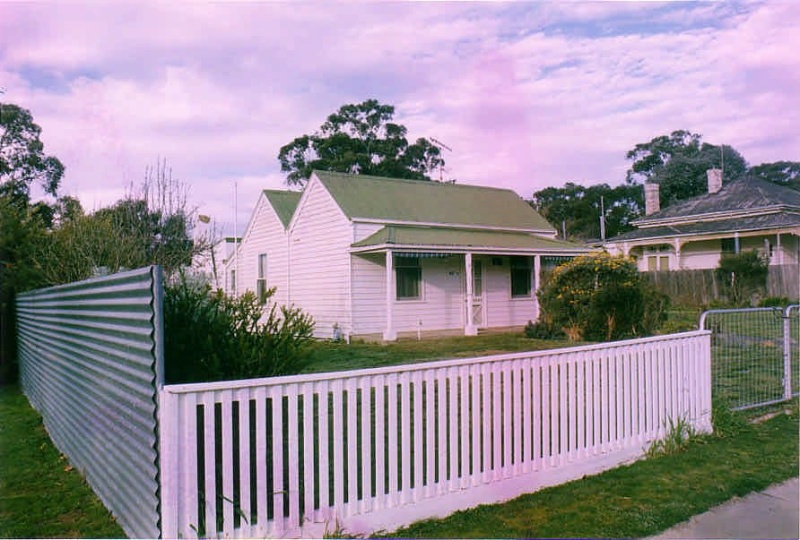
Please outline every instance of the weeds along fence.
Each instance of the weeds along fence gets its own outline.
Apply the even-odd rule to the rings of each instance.
[[[162,533],[165,537],[267,537],[303,535],[345,530],[351,534],[393,529],[411,522],[483,503],[500,501],[612,467],[641,455],[650,442],[664,435],[668,420],[684,419],[698,431],[711,431],[710,331],[697,331],[593,346],[336,373],[217,383],[165,386],[160,393]]]
[[[157,388],[161,381],[161,273],[158,266],[21,294],[17,299],[17,335],[21,386],[33,407],[42,415],[44,424],[54,444],[84,476],[91,487],[130,537],[158,537],[160,513],[158,470],[159,461],[158,450]]]
[[[713,395],[732,409],[741,410],[782,402],[800,394],[800,305],[793,305],[786,308],[751,308],[712,310],[704,312],[700,319],[700,329],[711,330],[712,383]]]
[[[669,296],[674,304],[702,306],[707,306],[712,303],[725,300],[724,294],[725,286],[721,282],[714,269],[690,270],[655,271],[642,272],[642,276],[651,282],[661,291]],[[800,266],[796,265],[769,265],[766,287],[763,293],[773,297],[785,297],[794,300],[800,300]]]

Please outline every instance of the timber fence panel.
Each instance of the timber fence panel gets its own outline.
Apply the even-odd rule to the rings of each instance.
[[[44,424],[54,444],[85,477],[90,486],[130,537],[160,537],[157,404],[157,385],[162,381],[163,351],[161,340],[161,273],[159,267],[150,267],[21,294],[17,301],[17,327],[21,386],[32,405],[42,416]]]
[[[667,420],[682,418],[700,431],[710,431],[711,394],[702,387],[710,382],[710,331],[694,332],[582,347],[344,372],[241,381],[165,386],[163,392],[165,424],[175,431],[163,434],[177,458],[163,473],[173,495],[165,499],[165,518],[172,536],[236,537],[318,535],[343,529],[354,534],[395,528],[426,517],[440,516],[481,503],[496,502],[612,467],[643,454],[648,444],[664,432]]]

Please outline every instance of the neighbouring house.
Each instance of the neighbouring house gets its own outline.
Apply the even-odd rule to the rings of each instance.
[[[318,338],[352,337],[395,340],[398,335],[449,331],[473,335],[483,328],[519,327],[539,316],[536,293],[544,267],[590,251],[584,246],[556,240],[556,230],[513,191],[494,188],[314,171],[303,192],[263,190],[236,254],[228,260],[227,292],[251,290],[263,298],[262,292],[275,286],[277,304],[295,305],[314,317]]]
[[[226,264],[228,260],[234,253],[234,248],[236,244],[236,239],[232,237],[219,238],[213,242],[209,251],[201,255],[196,255],[193,260],[192,269],[194,275],[211,285],[215,289],[225,289]]]
[[[800,262],[800,192],[792,188],[752,177],[744,177],[722,186],[720,169],[708,170],[708,193],[672,205],[662,210],[659,206],[658,184],[645,184],[645,216],[632,222],[636,229],[607,240],[603,246],[612,254],[620,253],[636,258],[639,271],[654,271],[708,269],[717,268],[723,254],[754,250],[769,260],[771,266],[797,266]]]

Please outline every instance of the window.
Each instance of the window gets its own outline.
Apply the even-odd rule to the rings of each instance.
[[[257,261],[257,271],[256,292],[259,303],[262,305],[266,304],[267,298],[267,254],[259,254]]]
[[[531,265],[529,257],[520,256],[510,257],[511,297],[530,297],[531,293]]]
[[[648,256],[647,259],[648,267],[648,271],[669,271],[669,256],[661,256]]]
[[[405,299],[419,299],[421,296],[421,271],[420,262],[418,257],[398,257],[395,262],[396,282],[396,297],[398,300]]]
[[[229,290],[234,296],[236,293],[236,274],[234,269],[229,270]]]
[[[722,253],[736,253],[736,242],[734,238],[723,238],[721,241],[721,249]]]

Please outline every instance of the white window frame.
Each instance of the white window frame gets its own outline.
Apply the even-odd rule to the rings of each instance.
[[[395,299],[402,302],[409,301],[417,301],[422,300],[423,295],[422,263],[420,257],[397,257],[394,262],[395,272]],[[401,274],[409,277],[414,274],[413,278],[416,283],[416,295],[412,296],[401,295],[401,287],[405,280],[401,278]],[[413,260],[417,264],[411,264]]]
[[[522,299],[531,298],[534,289],[532,281],[533,270],[530,257],[526,256],[511,256],[509,262],[509,283],[510,287],[509,291],[512,299]],[[527,292],[524,294],[514,294],[515,272],[525,271],[527,270],[526,274],[527,276]],[[525,260],[526,266],[520,266],[518,263]]]
[[[256,291],[257,298],[260,305],[265,305],[267,302],[267,270],[268,258],[266,253],[261,253],[257,255],[257,268]]]

